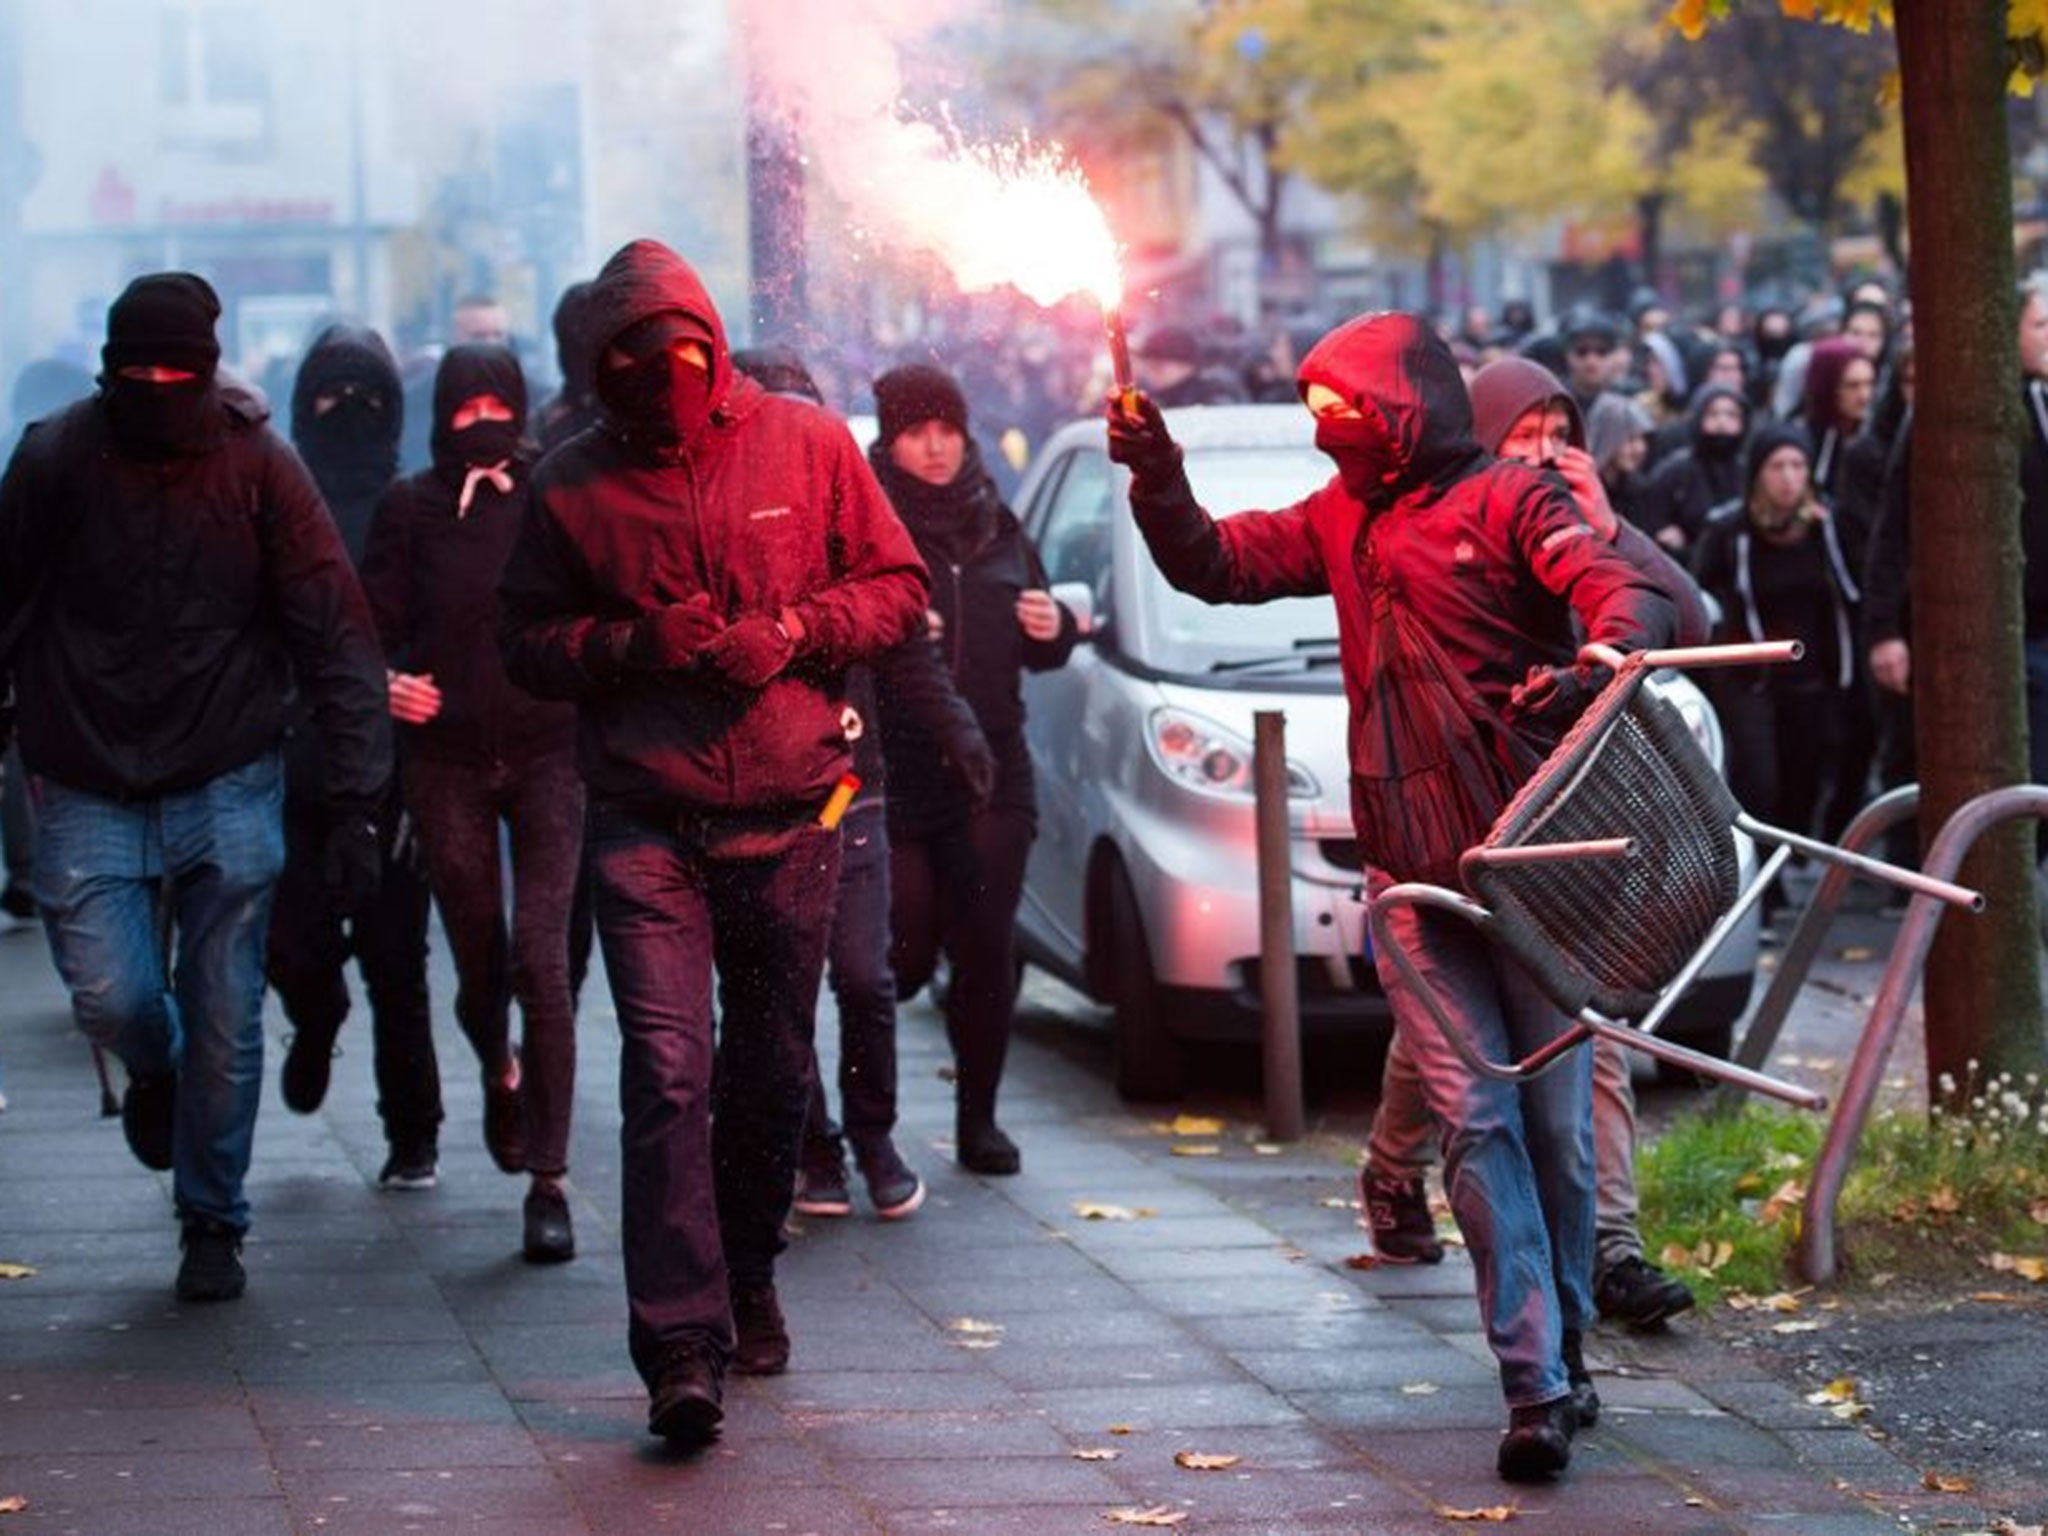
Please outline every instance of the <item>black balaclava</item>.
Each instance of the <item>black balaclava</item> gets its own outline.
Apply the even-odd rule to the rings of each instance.
[[[451,348],[442,359],[435,377],[432,444],[435,474],[457,492],[457,519],[467,516],[480,484],[489,484],[507,496],[513,491],[527,455],[525,435],[527,395],[522,371],[514,353],[497,344],[471,344]],[[480,396],[494,396],[510,410],[512,419],[477,421],[457,431],[452,422],[464,403]]]
[[[1748,434],[1751,412],[1750,404],[1741,392],[1724,385],[1710,385],[1701,389],[1694,398],[1691,446],[1695,458],[1721,464],[1730,464],[1739,459]],[[1742,416],[1742,428],[1733,434],[1711,434],[1704,431],[1702,425],[1708,405],[1717,399],[1727,399],[1736,405]]]
[[[128,450],[151,458],[199,454],[212,446],[220,423],[214,381],[220,352],[214,329],[222,309],[216,293],[205,280],[191,273],[158,273],[136,278],[110,306],[100,385],[116,438]],[[163,367],[189,372],[193,378],[169,383],[152,383],[125,377],[120,370],[132,367]]]
[[[688,340],[700,342],[709,361],[716,345],[708,327],[682,311],[663,311],[631,325],[610,342],[630,360],[625,366],[609,366],[601,358],[595,383],[599,397],[630,438],[660,452],[687,447],[706,430],[712,411],[710,369],[695,367],[675,354],[676,344]]]
[[[370,328],[338,323],[324,328],[311,345],[293,383],[291,439],[332,509],[380,494],[397,475],[403,419],[403,394],[395,360],[380,336]],[[334,402],[324,413],[316,407],[322,397]]]

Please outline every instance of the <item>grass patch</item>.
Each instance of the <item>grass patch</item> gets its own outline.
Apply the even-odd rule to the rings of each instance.
[[[2048,1277],[2048,1093],[2036,1075],[1961,1084],[1942,1081],[1942,1102],[1930,1113],[1887,1111],[1869,1123],[1837,1209],[1844,1243],[1858,1273],[1901,1272],[1922,1276],[1969,1274],[1991,1283],[1981,1266],[1992,1263],[2029,1281]],[[1737,1292],[1760,1296],[1785,1286],[1808,1179],[1826,1127],[1817,1116],[1750,1103],[1736,1116],[1686,1115],[1638,1155],[1639,1200],[1646,1250],[1710,1303]]]

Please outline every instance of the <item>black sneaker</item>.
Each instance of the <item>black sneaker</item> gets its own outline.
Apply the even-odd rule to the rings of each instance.
[[[790,1353],[790,1340],[772,1281],[764,1283],[733,1286],[731,1302],[735,1335],[732,1369],[742,1375],[777,1375],[786,1371]]]
[[[1376,1178],[1362,1168],[1360,1175],[1361,1204],[1364,1215],[1363,1224],[1371,1235],[1375,1253],[1384,1262],[1398,1264],[1438,1264],[1444,1258],[1444,1247],[1436,1233],[1435,1222],[1428,1206],[1425,1181],[1421,1178]]]
[[[122,1100],[121,1115],[123,1130],[132,1154],[146,1167],[160,1172],[173,1167],[177,1079],[175,1073],[131,1076]]]
[[[875,1147],[857,1152],[857,1159],[870,1201],[878,1218],[885,1220],[902,1220],[914,1214],[924,1202],[927,1188],[921,1178],[903,1162],[892,1142],[885,1137]]]
[[[281,1093],[286,1106],[298,1114],[311,1115],[321,1107],[329,1087],[336,1032],[320,1028],[297,1028],[291,1038],[280,1074]]]
[[[420,1191],[432,1189],[437,1186],[437,1149],[433,1143],[394,1143],[377,1179],[379,1189],[391,1191]]]
[[[961,1166],[974,1173],[989,1176],[1008,1176],[1017,1174],[1021,1167],[1021,1154],[1015,1144],[992,1120],[974,1125],[960,1125],[956,1131],[956,1157]]]
[[[1687,1286],[1639,1256],[1632,1255],[1599,1270],[1595,1275],[1594,1292],[1596,1307],[1601,1316],[1640,1330],[1656,1329],[1669,1318],[1691,1309],[1695,1304],[1695,1297]]]
[[[843,1154],[835,1142],[807,1147],[801,1159],[793,1204],[799,1214],[816,1217],[843,1217],[851,1214],[852,1206]]]
[[[1497,1469],[1500,1477],[1511,1482],[1530,1483],[1550,1480],[1566,1469],[1570,1460],[1570,1447],[1577,1423],[1571,1397],[1565,1396],[1540,1405],[1511,1409],[1510,1424],[1498,1452]]]
[[[574,1258],[575,1248],[570,1212],[560,1184],[554,1180],[536,1178],[524,1202],[523,1256],[530,1263],[561,1263]]]
[[[1575,1412],[1577,1427],[1583,1429],[1596,1427],[1602,1405],[1590,1372],[1584,1364],[1582,1334],[1577,1330],[1563,1330],[1561,1351],[1570,1387],[1570,1400]]]
[[[502,1171],[510,1173],[526,1172],[525,1111],[522,1087],[522,1069],[519,1054],[515,1049],[510,1053],[508,1074],[501,1076],[486,1072],[484,1076],[484,1140],[492,1159]]]
[[[650,1392],[648,1431],[679,1448],[698,1446],[717,1438],[722,1417],[722,1371],[708,1351],[698,1347],[679,1346],[668,1353],[656,1373]]]
[[[35,916],[38,910],[36,902],[28,890],[16,882],[8,881],[0,895],[0,911],[19,921],[25,921]]]
[[[239,1257],[242,1241],[241,1235],[230,1227],[211,1221],[194,1220],[184,1223],[181,1239],[184,1255],[175,1281],[178,1300],[190,1302],[211,1302],[238,1299],[244,1292],[247,1278]]]

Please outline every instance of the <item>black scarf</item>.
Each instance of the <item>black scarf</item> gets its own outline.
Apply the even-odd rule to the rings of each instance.
[[[983,465],[976,441],[968,437],[961,467],[952,481],[942,486],[932,484],[896,466],[885,445],[878,441],[869,450],[870,461],[887,496],[922,553],[961,565],[990,541],[997,529],[1003,506],[999,490]]]

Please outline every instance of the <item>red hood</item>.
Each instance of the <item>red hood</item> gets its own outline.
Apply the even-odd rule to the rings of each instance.
[[[670,312],[684,313],[709,329],[713,339],[710,396],[713,413],[728,413],[761,391],[734,369],[723,321],[696,271],[680,256],[658,241],[643,239],[628,243],[611,256],[589,288],[584,318],[595,359],[627,328],[652,315]]]
[[[1397,477],[1389,486],[1397,495],[1469,462],[1480,451],[1472,435],[1472,410],[1463,379],[1448,348],[1427,323],[1409,314],[1385,312],[1361,316],[1334,329],[1312,348],[1300,366],[1297,384],[1302,396],[1313,383],[1332,389],[1369,418],[1378,421],[1392,445]]]

